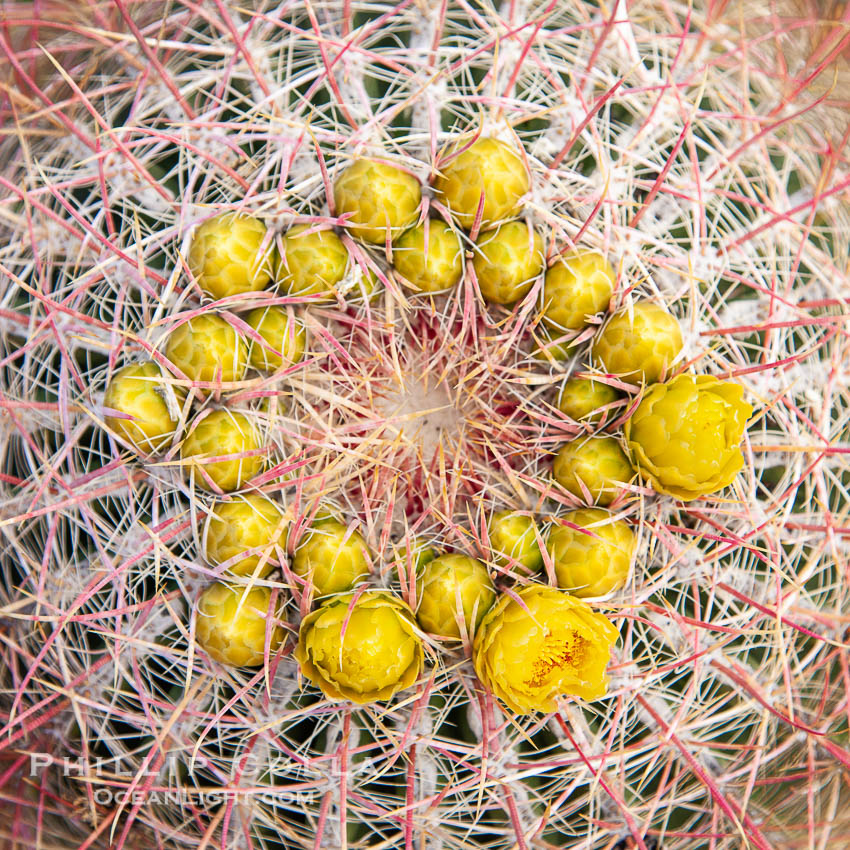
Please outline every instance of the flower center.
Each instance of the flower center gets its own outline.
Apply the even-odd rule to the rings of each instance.
[[[357,610],[351,615],[341,646],[332,647],[327,659],[327,666],[336,682],[365,694],[397,683],[405,671],[415,660],[414,644],[409,635],[402,627],[396,614],[390,610]],[[341,637],[337,631],[335,640],[340,641]]]
[[[525,685],[530,688],[540,688],[549,681],[556,670],[563,670],[567,668],[574,671],[580,668],[584,662],[586,651],[586,641],[575,632],[569,631],[565,634],[557,635],[547,634],[537,656],[531,664],[531,677],[525,681]]]

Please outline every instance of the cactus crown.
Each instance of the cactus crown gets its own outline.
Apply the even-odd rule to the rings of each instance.
[[[2,745],[16,759],[1,771],[15,814],[0,834],[38,846],[135,847],[389,848],[780,848],[845,840],[846,715],[847,353],[848,157],[824,71],[842,52],[846,33],[807,14],[790,23],[766,0],[748,4],[749,32],[723,3],[449,2],[153,3],[10,6],[0,40],[6,70],[0,98],[0,273],[2,354]],[[543,674],[528,697],[498,666],[486,690],[459,648],[421,637],[403,616],[410,657],[392,681],[374,680],[394,698],[381,706],[333,701],[317,686],[304,687],[292,649],[314,599],[293,558],[325,505],[367,548],[350,573],[415,605],[417,558],[403,556],[419,537],[506,570],[486,547],[488,516],[501,509],[566,516],[579,502],[551,481],[552,458],[564,443],[610,438],[558,411],[559,390],[570,375],[603,375],[589,348],[606,311],[628,311],[642,300],[665,306],[684,336],[664,365],[739,381],[756,407],[738,476],[720,497],[684,503],[635,480],[611,510],[636,533],[638,552],[626,583],[604,601],[620,630],[605,699],[554,704],[551,716],[506,714],[492,692],[523,707],[550,703]],[[591,251],[609,263],[578,317],[545,323],[545,273],[483,297],[473,281],[474,243],[505,212],[539,235],[549,269],[573,251]],[[287,529],[271,574],[235,576],[203,558],[204,510],[234,490],[257,492],[279,504]],[[445,222],[463,248],[464,275],[447,293],[411,290],[394,272],[392,239],[428,218]],[[257,667],[223,667],[198,648],[198,604],[205,587],[220,579],[254,589],[253,630],[242,651]],[[153,444],[138,451],[106,427],[105,387],[120,369],[134,362],[155,362],[163,372]],[[241,234],[239,250],[262,260],[244,281],[215,266],[216,284],[204,294],[190,244],[201,222],[231,212],[252,216],[266,227]],[[501,207],[451,212],[470,192],[442,190],[461,149],[480,137],[511,151]],[[284,373],[249,371],[250,311],[269,306],[305,317],[304,351]],[[288,288],[279,284],[285,233],[302,224],[333,235],[331,258],[301,255],[303,267],[326,269]],[[223,444],[207,423],[224,410],[245,426],[226,448],[234,454],[208,483],[181,451],[192,422],[207,459]],[[604,382],[622,395],[600,427],[634,410],[641,389],[613,373]],[[332,186],[356,161],[377,162],[368,185]],[[347,693],[353,654],[322,679],[329,693]],[[482,659],[492,666],[508,629],[492,619]],[[175,332],[191,322],[217,326],[197,348]],[[17,764],[23,753],[55,760],[36,781]],[[773,52],[815,32],[819,43],[808,56]],[[571,656],[571,677],[593,668],[595,696],[605,655],[583,666]],[[516,582],[558,582],[548,550],[539,573]],[[371,216],[355,219],[349,204],[368,195]],[[181,342],[183,368],[168,355],[168,338]],[[337,645],[318,632],[311,653]],[[278,288],[262,288],[273,259]],[[64,758],[81,758],[81,771],[60,769]],[[439,257],[454,280],[456,253]],[[553,654],[575,647],[565,630]]]

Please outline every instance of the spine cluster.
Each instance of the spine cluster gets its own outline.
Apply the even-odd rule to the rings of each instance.
[[[459,553],[441,554],[417,572],[412,609],[398,596],[356,588],[371,575],[366,540],[344,522],[326,515],[292,545],[281,545],[282,511],[250,491],[266,466],[261,438],[243,413],[225,408],[200,413],[179,440],[181,458],[198,487],[222,495],[245,489],[253,500],[219,502],[210,512],[219,531],[205,555],[220,564],[214,541],[228,540],[242,558],[229,572],[263,579],[277,563],[318,606],[300,623],[297,654],[302,672],[331,699],[385,700],[422,679],[423,635],[471,646],[478,679],[516,712],[551,711],[560,696],[604,695],[606,647],[615,641],[616,629],[576,598],[610,593],[624,586],[636,546],[628,525],[601,510],[575,511],[541,533],[531,516],[501,511],[490,516],[488,532],[500,572],[500,600],[485,562]],[[542,238],[517,217],[530,183],[524,160],[505,143],[486,137],[456,144],[437,166],[435,208],[445,216],[418,222],[423,191],[414,176],[378,160],[356,160],[335,179],[332,203],[346,230],[357,239],[384,247],[401,279],[420,293],[441,292],[459,283],[466,265],[458,226],[470,230],[472,278],[485,302],[506,307],[526,297],[542,273],[542,322],[574,339],[611,300],[616,275],[599,253],[570,250],[545,270]],[[596,436],[565,444],[552,465],[555,481],[581,503],[622,505],[635,472],[660,490],[686,499],[712,493],[729,484],[743,462],[738,446],[751,409],[740,400],[740,387],[709,378],[676,377],[667,384],[654,383],[671,373],[683,347],[677,321],[655,303],[643,301],[610,316],[593,338],[589,352],[606,381],[652,388],[625,422],[629,456],[613,436]],[[224,213],[206,221],[195,231],[189,253],[193,281],[209,298],[218,299],[263,289],[275,280],[290,296],[332,297],[350,263],[348,251],[335,231],[295,226],[276,244],[262,222],[249,216]],[[247,367],[284,376],[304,356],[304,325],[282,307],[260,307],[247,315],[250,343],[220,314],[206,311],[173,329],[164,348],[172,372],[190,384],[177,384],[185,405],[244,379]],[[220,581],[203,592],[197,612],[199,644],[216,660],[239,666],[261,665],[282,651],[284,636],[275,608],[281,601],[265,587],[239,588]],[[162,448],[163,379],[154,363],[145,363],[119,372],[106,392],[116,406],[106,417],[126,439],[129,425],[148,439],[130,442],[137,449],[149,448],[152,433]],[[598,423],[608,393],[619,400],[610,383],[588,382],[575,412],[589,424]],[[525,584],[545,563],[558,584],[576,594],[512,588],[516,565]],[[150,414],[122,389],[141,370],[154,378],[139,388],[147,392]],[[533,616],[518,615],[511,606],[527,592],[539,603]],[[565,413],[578,393],[575,382],[561,389],[560,409]],[[392,613],[386,624],[367,612],[385,607]],[[490,645],[509,621],[511,640]],[[561,609],[583,613],[563,624],[559,618]],[[551,648],[560,627],[562,651]]]

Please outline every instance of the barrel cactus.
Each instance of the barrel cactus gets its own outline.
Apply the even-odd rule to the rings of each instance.
[[[850,289],[850,200],[846,113],[847,48],[840,9],[818,21],[814,4],[685,2],[417,1],[46,3],[4,7],[0,156],[1,529],[0,735],[4,846],[122,848],[314,848],[675,850],[844,846],[848,836],[846,766],[850,761],[846,643],[848,491],[847,293]],[[568,589],[595,586],[594,561],[562,588],[548,535],[592,508],[584,489],[559,484],[552,465],[564,448],[605,441],[631,463],[604,515],[631,536],[615,582],[579,601]],[[712,377],[743,398],[731,465],[708,486],[681,488],[678,455],[646,441],[638,410],[664,396],[664,425],[699,445],[698,425],[655,380],[699,384]],[[462,640],[445,640],[417,615],[426,566],[444,557],[475,559],[489,574],[494,600]],[[660,369],[627,369],[604,355],[612,321],[646,302],[659,306],[682,335]],[[487,232],[510,226],[532,239],[535,267],[502,293],[505,268],[475,273]],[[214,552],[210,512],[271,501],[266,536]],[[533,569],[493,541],[494,518],[516,514],[535,530]],[[562,410],[565,384],[577,376],[609,389],[605,419]],[[262,314],[297,322],[297,352],[280,333],[261,360]],[[362,563],[340,587],[315,587],[315,580],[355,546]],[[591,286],[586,307],[553,295]],[[216,435],[214,423],[237,423],[238,439]],[[317,538],[316,563],[303,568],[304,553]]]

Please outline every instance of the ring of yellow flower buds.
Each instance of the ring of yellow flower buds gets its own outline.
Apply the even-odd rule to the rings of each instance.
[[[369,575],[368,548],[364,539],[356,530],[350,529],[339,520],[329,517],[318,517],[299,541],[292,562],[292,570],[297,576],[311,579],[317,597],[348,591]]]
[[[753,408],[742,400],[743,388],[738,384],[707,376],[679,375],[668,383],[651,385],[632,416],[624,424],[625,439],[640,476],[651,484],[655,490],[687,501],[721,490],[733,481],[744,461],[739,445]]]
[[[485,617],[477,633],[473,650],[473,661],[476,673],[483,684],[512,711],[518,714],[556,711],[559,696],[572,696],[590,700],[603,696],[607,690],[606,668],[610,658],[610,651],[619,636],[616,627],[604,616],[595,612],[583,601],[563,591],[542,585],[532,584],[510,595],[504,593]]]
[[[247,493],[228,502],[218,502],[209,513],[205,526],[203,538],[204,559],[213,565],[221,564],[252,550],[261,550],[256,554],[246,555],[230,565],[228,571],[232,574],[241,576],[254,574],[261,579],[267,576],[278,562],[275,553],[275,546],[285,551],[286,539],[286,527],[281,510],[276,503],[258,493]],[[257,572],[262,558],[263,564]]]
[[[228,410],[214,410],[193,427],[181,445],[180,454],[188,472],[195,471],[195,483],[203,489],[230,492],[240,489],[242,485],[260,472],[264,464],[264,458],[258,450],[262,447],[257,433],[251,422],[244,414]],[[221,458],[216,460],[206,460],[209,458]]]
[[[188,258],[190,270],[203,291],[214,299],[265,289],[270,283],[273,271],[275,250],[273,242],[264,223],[255,217],[241,213],[227,212],[214,217],[201,224],[194,233],[191,243]]]
[[[504,305],[509,305],[524,297],[532,287],[535,279],[544,270],[543,242],[541,236],[524,222],[513,221],[481,233],[476,243],[473,265],[481,294],[489,302]]]
[[[203,313],[178,326],[168,336],[165,352],[166,357],[184,374],[192,381],[208,384],[215,382],[227,383],[242,380],[247,367],[248,349],[244,340],[223,317],[215,313]],[[210,387],[201,387],[201,392],[210,393]]]
[[[439,556],[425,565],[417,583],[417,620],[424,630],[439,637],[461,640],[464,630],[467,636],[473,633],[495,600],[495,591],[486,566],[482,561],[460,553],[450,553]]]
[[[464,266],[464,252],[459,238],[444,222],[434,219],[427,222],[427,253],[426,248],[426,224],[419,225],[408,230],[399,238],[393,249],[393,262],[396,270],[405,282],[415,291],[421,293],[438,293],[453,288],[461,279]]]
[[[257,666],[263,663],[267,629],[272,629],[269,638],[269,655],[277,651],[283,639],[283,629],[278,625],[272,625],[268,619],[270,613],[271,591],[268,587],[245,587],[217,581],[205,589],[199,600],[196,627],[196,636],[199,644],[215,660],[233,666]]]
[[[114,374],[105,391],[104,406],[131,418],[106,415],[105,420],[107,427],[134,446],[137,451],[143,454],[161,451],[168,445],[178,424],[177,418],[172,416],[167,399],[168,388],[163,380],[163,372],[157,364],[149,361],[125,366]],[[174,404],[182,402],[182,391],[175,390]]]
[[[555,459],[553,466],[554,477],[566,490],[582,500],[586,499],[582,484],[589,492],[591,502],[603,505],[610,505],[622,489],[621,485],[630,482],[634,473],[628,458],[617,440],[612,437],[595,437],[590,439],[576,440],[568,443],[562,447]]]
[[[406,228],[413,224],[418,216],[421,199],[421,187],[419,181],[412,175],[394,166],[369,159],[358,159],[337,178],[333,190],[337,216],[350,214],[347,223],[349,231],[357,238],[375,244],[384,245],[388,234],[391,242],[397,239]]]
[[[589,597],[600,596],[621,588],[627,579],[636,544],[635,536],[626,522],[614,518],[605,510],[590,508],[568,512],[558,519],[576,526],[556,524],[550,529],[547,541],[547,549],[552,559],[558,585],[578,597]]]
[[[659,305],[649,301],[638,301],[629,309],[622,310],[613,315],[594,338],[590,352],[591,361],[599,364],[607,373],[620,376],[624,381],[635,384],[657,382],[663,374],[669,375],[670,369],[684,346],[678,321]]]
[[[281,239],[281,246],[276,271],[276,281],[292,296],[320,295],[331,298],[333,291],[344,278],[349,258],[348,252],[339,236],[331,229],[315,230],[311,224],[292,226]]]
[[[332,598],[308,615],[301,623],[298,644],[294,653],[303,675],[320,688],[327,698],[333,700],[349,700],[361,704],[391,699],[397,692],[411,686],[418,678],[422,669],[424,653],[421,639],[415,625],[412,611],[402,600],[387,592],[365,591],[359,596],[349,594]]]
[[[468,230],[473,226],[482,196],[484,200],[481,227],[489,227],[497,222],[514,216],[518,213],[522,196],[528,192],[530,183],[528,172],[523,161],[508,144],[497,139],[486,137],[477,140],[466,149],[451,157],[440,169],[440,173],[434,181],[435,192],[461,226]],[[461,142],[455,149],[462,148],[465,143]]]
[[[614,289],[616,276],[608,261],[600,253],[587,251],[574,251],[562,254],[546,272],[542,294],[543,320],[549,327],[558,330],[576,330],[588,324],[588,318],[606,309]]]

